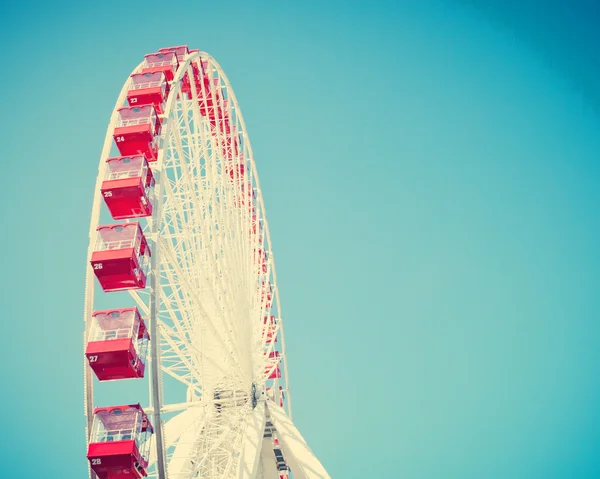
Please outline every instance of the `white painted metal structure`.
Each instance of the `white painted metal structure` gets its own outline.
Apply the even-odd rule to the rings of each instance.
[[[145,317],[150,329],[149,402],[143,405],[155,426],[148,476],[162,479],[215,478],[255,478],[276,479],[280,477],[321,478],[329,477],[291,421],[291,408],[282,317],[271,245],[263,201],[249,138],[233,91],[219,64],[205,52],[188,54],[177,71],[164,110],[158,161],[151,164],[155,179],[153,217],[141,221],[152,252],[152,263],[149,289],[129,292],[134,302]],[[88,260],[91,255],[102,208],[100,187],[113,143],[112,133],[118,119],[117,109],[123,105],[131,83],[127,82],[121,92],[110,120],[101,156],[92,212]],[[185,73],[192,79],[194,62],[199,68],[203,63],[213,84],[209,91],[197,91],[193,80],[191,100],[180,91]],[[185,385],[188,394],[175,404],[164,404],[163,373]],[[217,119],[227,115],[232,125],[228,133],[218,120],[211,125],[208,117],[201,115],[198,98],[210,98],[217,107]],[[85,411],[89,430],[94,406],[93,373],[85,362]],[[94,304],[94,273],[88,261],[85,304],[86,336]],[[281,378],[268,379],[278,360],[282,362]],[[240,148],[225,155],[225,148],[230,148],[235,135]],[[140,72],[142,63],[133,72]]]

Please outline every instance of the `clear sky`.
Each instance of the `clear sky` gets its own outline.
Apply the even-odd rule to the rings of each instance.
[[[82,387],[82,316],[87,235],[95,176],[106,125],[121,85],[144,54],[165,46],[183,44],[209,52],[220,62],[236,90],[253,145],[270,223],[285,322],[295,421],[333,478],[554,479],[600,477],[600,249],[600,54],[600,12],[593,2],[444,0],[347,2],[299,2],[14,2],[0,6],[0,39],[3,46],[1,132],[3,185],[0,189],[0,298],[3,332],[0,336],[1,477],[65,479],[86,477]]]

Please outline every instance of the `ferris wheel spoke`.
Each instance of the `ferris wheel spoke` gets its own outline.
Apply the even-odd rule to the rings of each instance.
[[[171,330],[168,325],[162,322],[161,327],[165,333],[170,346],[174,353],[189,356],[191,360],[195,359],[200,359],[202,364],[201,366],[197,365],[193,368],[196,370],[200,369],[200,370],[197,376],[200,383],[203,376],[201,370],[202,367],[208,367],[225,375],[228,371],[224,366],[192,344],[186,338],[182,339],[180,335]],[[206,361],[211,364],[204,364],[204,361]]]
[[[174,278],[166,275],[173,293],[169,298],[165,298],[162,303],[169,314],[170,323],[173,325],[174,330],[166,323],[167,317],[162,316],[162,326],[168,333],[170,337],[175,338],[182,344],[186,351],[195,351],[197,360],[201,363],[206,360],[210,363],[213,369],[215,368],[219,371],[225,371],[223,365],[220,364],[205,351],[201,353],[201,344],[203,340],[203,334],[199,333],[198,328],[193,328],[192,324],[187,317],[179,319],[181,315],[186,312],[194,312],[193,305],[189,302],[187,297],[182,298],[176,282]],[[191,338],[197,338],[198,346],[193,345]]]
[[[165,214],[164,214],[166,226],[171,230],[178,232],[181,237],[179,241],[185,244],[186,250],[193,252],[184,258],[188,264],[187,269],[193,271],[194,262],[202,259],[197,257],[199,249],[201,251],[199,240],[196,234],[191,215],[191,205],[185,203],[180,196],[176,195],[173,189],[173,182],[169,179],[165,184],[166,195],[165,204]],[[173,239],[177,234],[169,234]]]
[[[128,291],[130,295],[134,300],[136,304],[143,314],[147,316],[151,313],[148,305],[149,301],[147,297],[145,300],[142,296],[144,293],[137,290]]]
[[[210,287],[208,288],[212,295],[213,299],[218,303],[220,298],[215,294],[214,289],[215,288]],[[209,284],[210,286],[210,283]]]
[[[170,182],[167,181],[165,205],[163,216],[165,225],[163,229],[162,238],[172,252],[173,257],[182,270],[188,274],[190,281],[196,282],[197,278],[195,274],[194,266],[197,261],[202,259],[197,257],[199,248],[196,242],[195,230],[197,229],[192,216],[176,202],[179,198],[173,194]]]
[[[214,130],[210,136],[206,135],[203,129],[201,128],[202,122],[195,121],[196,132],[202,137],[205,144],[209,143],[213,145],[212,150],[212,154],[208,163],[214,181],[221,201],[217,202],[219,215],[218,222],[223,225],[223,219],[230,219],[236,216],[231,214],[231,202],[229,205],[229,214],[225,216],[223,214],[225,196],[223,193],[223,178],[227,173],[224,169],[223,161],[220,158],[219,152],[223,147],[225,135],[219,130],[223,122],[223,103],[216,100],[215,95],[218,88],[213,88],[210,93],[213,104],[217,106],[214,110],[221,115],[215,115],[215,125]],[[223,259],[224,264],[231,263],[232,257],[234,263],[241,264],[240,255],[230,254],[226,254]],[[236,124],[233,122],[229,136],[230,142],[235,132]],[[192,88],[195,102],[198,94],[194,85]],[[237,245],[242,244],[237,236]],[[231,188],[226,188],[225,193],[232,190]],[[248,276],[237,276],[242,279]],[[206,91],[202,91],[202,95],[206,95]],[[224,231],[232,231],[230,227]],[[204,89],[204,84],[200,86]],[[233,253],[239,253],[239,249],[238,251]],[[196,116],[198,111],[195,111]]]
[[[186,284],[178,279],[176,274],[167,264],[163,271],[165,280],[168,281],[168,285],[163,286],[161,293],[161,302],[162,308],[159,314],[163,322],[171,321],[176,329],[180,334],[189,336],[194,334],[195,329],[199,329],[194,325],[192,317],[195,312],[195,307],[194,300],[191,296]]]
[[[211,244],[210,239],[204,238],[207,235],[203,235],[203,243],[208,246],[208,250],[209,256],[213,260],[205,262],[198,262],[200,265],[200,267],[206,267],[207,264],[212,264],[213,268],[213,278],[217,278],[218,281],[222,283],[222,272],[217,269],[217,263],[214,259],[215,252],[211,251],[210,244]],[[190,190],[189,185],[192,183],[188,177],[185,183],[189,186],[187,190],[183,190],[185,195],[188,197],[190,196]],[[196,205],[193,211],[200,211],[202,202],[196,200]],[[181,148],[181,142],[176,142],[179,151]],[[200,228],[200,231],[209,230],[210,233],[210,228],[203,227],[205,228]],[[196,224],[200,223],[200,219],[196,218]],[[191,197],[198,198],[193,192]],[[226,303],[228,300],[228,296],[224,297]],[[209,287],[213,287],[212,286],[211,282],[208,282]],[[225,289],[222,284],[221,285],[222,289]],[[235,283],[231,283],[231,284],[235,286]],[[213,292],[213,296],[217,296]],[[185,172],[185,168],[182,170]],[[232,289],[231,285],[229,289]]]
[[[219,150],[213,146],[211,155],[207,155],[205,166],[206,187],[202,188],[198,191],[193,191],[196,201],[195,211],[205,211],[209,221],[200,221],[202,226],[200,229],[203,239],[203,244],[206,244],[210,255],[213,259],[213,271],[214,277],[220,282],[222,287],[223,270],[228,267],[229,255],[225,254],[220,262],[214,261],[214,257],[220,252],[223,253],[223,227],[218,233],[214,230],[213,226],[215,222],[211,220],[213,216],[211,213],[215,209],[220,210],[222,207],[222,203],[215,200],[215,188],[218,190],[220,180],[222,176],[217,174],[217,156],[215,152]],[[205,136],[203,130],[199,127],[202,123],[198,118],[198,113],[194,108],[193,113],[194,121],[192,126],[187,122],[188,118],[187,111],[182,115],[184,122],[184,126],[189,130],[193,130],[196,136]],[[234,293],[237,288],[236,282],[230,281],[228,282],[230,293]],[[203,144],[213,144],[215,139],[203,138]],[[213,209],[204,208],[203,210],[203,205],[213,205]],[[188,191],[191,190],[189,178],[187,178]],[[222,263],[223,269],[217,270],[219,263]],[[183,109],[186,109],[188,103],[183,103]],[[211,245],[216,241],[216,248]],[[222,220],[219,224],[223,225]],[[192,167],[196,166],[194,163]]]
[[[196,360],[202,359],[195,355],[193,349],[191,352],[184,341],[174,339],[169,333],[170,332],[164,324],[161,324],[161,338],[165,340],[171,353],[175,356],[176,361],[168,361],[166,350],[164,353],[164,359],[160,362],[164,371],[171,371],[174,375],[181,365],[186,372],[186,377],[193,379],[195,384],[202,384],[202,372],[201,365],[196,364]],[[196,386],[194,387],[200,391],[200,387]]]
[[[232,348],[231,337],[230,333],[222,334],[222,328],[217,327],[212,317],[205,311],[201,302],[196,293],[188,282],[186,276],[182,274],[175,262],[171,259],[169,264],[174,273],[183,284],[193,305],[193,311],[197,311],[202,319],[204,319],[203,323],[209,326],[209,328],[216,338],[229,354],[237,368],[239,368],[240,373],[243,374],[247,372],[241,366],[239,362],[239,358]],[[170,258],[170,251],[165,247],[166,256]]]
[[[166,364],[161,365],[161,370],[188,388],[194,391],[198,395],[202,395],[202,390],[194,380],[194,379],[186,369],[184,364],[180,362],[180,359],[169,355],[169,352],[164,352],[164,357],[160,360]],[[179,371],[177,368],[177,363],[179,363]],[[171,361],[173,365],[168,365]]]

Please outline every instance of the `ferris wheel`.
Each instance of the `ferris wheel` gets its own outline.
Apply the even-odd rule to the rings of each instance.
[[[124,84],[111,117],[100,159],[91,217],[85,302],[84,371],[86,428],[90,479],[120,479],[151,477],[162,479],[216,478],[319,479],[330,477],[293,424],[281,310],[268,225],[250,142],[235,95],[219,64],[207,53],[178,45],[146,55]],[[147,392],[125,404],[97,405],[94,394],[108,381],[147,381]]]

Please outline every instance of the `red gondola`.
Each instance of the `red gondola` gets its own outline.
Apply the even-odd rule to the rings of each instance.
[[[141,73],[150,73],[163,72],[168,82],[173,80],[173,79],[179,63],[175,52],[171,51],[172,52],[158,52],[147,54],[145,56],[145,63],[142,69]]]
[[[156,161],[158,148],[154,137],[160,134],[161,122],[153,105],[143,105],[145,106],[123,107],[118,110],[120,118],[113,132],[113,138],[122,156],[143,154],[149,161]]]
[[[155,183],[152,172],[145,157],[141,155],[135,156],[107,158],[106,175],[101,187],[102,196],[111,214],[114,219],[121,219],[150,216],[152,215],[151,193]]]
[[[163,72],[160,71],[152,73],[136,73],[131,75],[131,79],[130,88],[127,94],[127,100],[130,106],[136,106],[153,105],[156,109],[158,113],[162,113],[164,103],[168,95],[169,89],[169,85]]]
[[[91,367],[100,381],[132,378],[140,378],[144,377],[146,355],[148,347],[149,336],[144,322],[137,308],[97,311],[92,314],[92,323],[85,353]]]
[[[139,223],[133,222],[122,224],[104,225],[97,228],[98,233],[95,248],[90,261],[99,282],[105,292],[145,288],[150,262],[151,253]]]
[[[98,408],[94,409],[94,420],[88,448],[87,456],[93,471],[101,479],[137,479],[147,476],[150,442],[150,438],[154,431],[149,419],[139,404],[131,405],[117,406]]]

